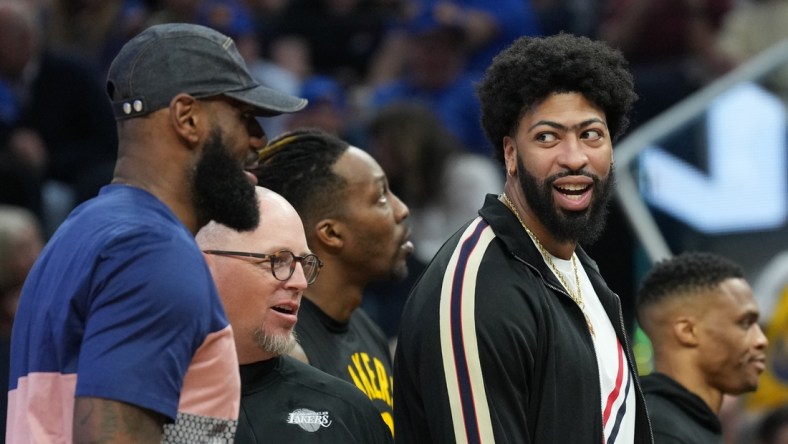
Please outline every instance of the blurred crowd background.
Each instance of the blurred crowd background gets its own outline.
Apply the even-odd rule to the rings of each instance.
[[[399,313],[410,285],[443,242],[481,206],[484,194],[500,192],[504,171],[491,160],[492,147],[481,130],[474,86],[495,54],[520,35],[547,35],[564,32],[603,40],[622,51],[631,64],[638,95],[631,128],[637,127],[763,50],[788,37],[788,0],[16,0],[28,6],[26,13],[0,8],[0,205],[0,332],[6,345],[18,292],[34,256],[72,208],[92,196],[111,179],[116,147],[115,125],[103,85],[108,65],[124,42],[149,25],[168,22],[187,22],[208,25],[234,38],[253,75],[263,84],[310,100],[304,112],[260,121],[271,138],[296,127],[319,127],[369,151],[387,172],[393,191],[410,207],[415,253],[411,259],[410,279],[397,285],[383,284],[371,287],[364,306],[391,338],[396,335]],[[637,283],[636,241],[619,208],[614,207],[605,237],[590,249],[611,286],[622,298],[627,320],[634,324],[632,299]],[[788,68],[765,80],[766,86],[788,91]],[[748,409],[769,409],[788,402],[785,386],[782,393]],[[731,414],[727,420],[733,430],[740,414]]]

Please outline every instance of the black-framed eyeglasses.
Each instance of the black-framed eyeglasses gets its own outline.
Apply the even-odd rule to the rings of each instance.
[[[308,254],[304,256],[298,256],[288,250],[284,249],[272,254],[217,250],[204,250],[203,253],[232,257],[249,257],[271,262],[271,271],[274,277],[280,281],[287,281],[291,277],[295,270],[296,263],[300,263],[302,267],[307,283],[311,284],[316,280],[323,265],[322,261],[314,254]]]

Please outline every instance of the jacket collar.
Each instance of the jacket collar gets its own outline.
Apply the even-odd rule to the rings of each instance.
[[[561,292],[567,294],[563,286],[545,262],[541,254],[510,209],[494,194],[488,194],[479,213],[490,225],[498,238],[504,243],[512,255],[519,259],[538,272],[545,283]],[[580,263],[584,268],[596,292],[617,330],[616,322],[618,309],[615,304],[611,305],[609,296],[613,293],[607,286],[599,271],[598,266],[578,244],[575,252]]]
[[[544,278],[554,284],[560,286],[549,267],[545,264],[541,254],[510,209],[493,194],[487,194],[484,205],[479,213],[492,227],[497,237],[501,239],[512,254],[538,270]],[[575,251],[579,260],[588,272],[589,268],[597,274],[599,273],[597,264],[588,256],[579,244]]]

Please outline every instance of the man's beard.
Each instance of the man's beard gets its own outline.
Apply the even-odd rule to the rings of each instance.
[[[261,350],[274,356],[280,356],[289,354],[295,347],[297,342],[295,331],[291,331],[290,335],[273,335],[265,333],[265,326],[257,328],[253,331],[253,336],[255,343]]]
[[[214,128],[205,144],[201,158],[197,162],[192,181],[192,198],[199,222],[204,224],[212,220],[238,231],[251,231],[259,225],[259,207],[254,187],[247,178],[239,162],[232,158],[224,145],[221,133],[218,128]]]
[[[537,179],[524,166],[519,156],[517,162],[520,183],[527,202],[534,214],[557,241],[577,243],[587,245],[596,241],[603,232],[608,212],[608,204],[612,196],[612,192],[615,179],[612,165],[607,178],[601,181],[598,176],[582,171],[566,171],[546,178],[540,185]],[[552,195],[554,182],[558,179],[569,175],[581,175],[592,178],[594,185],[590,207],[582,211],[566,211],[557,207]]]

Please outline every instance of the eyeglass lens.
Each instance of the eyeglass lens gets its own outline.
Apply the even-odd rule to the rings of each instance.
[[[300,262],[302,266],[305,277],[308,284],[313,283],[316,279],[319,272],[319,260],[315,254],[309,254],[303,257],[295,256],[291,251],[283,250],[271,256],[272,266],[272,270],[275,278],[282,281],[288,280],[292,275],[295,270],[295,266],[296,262]]]

